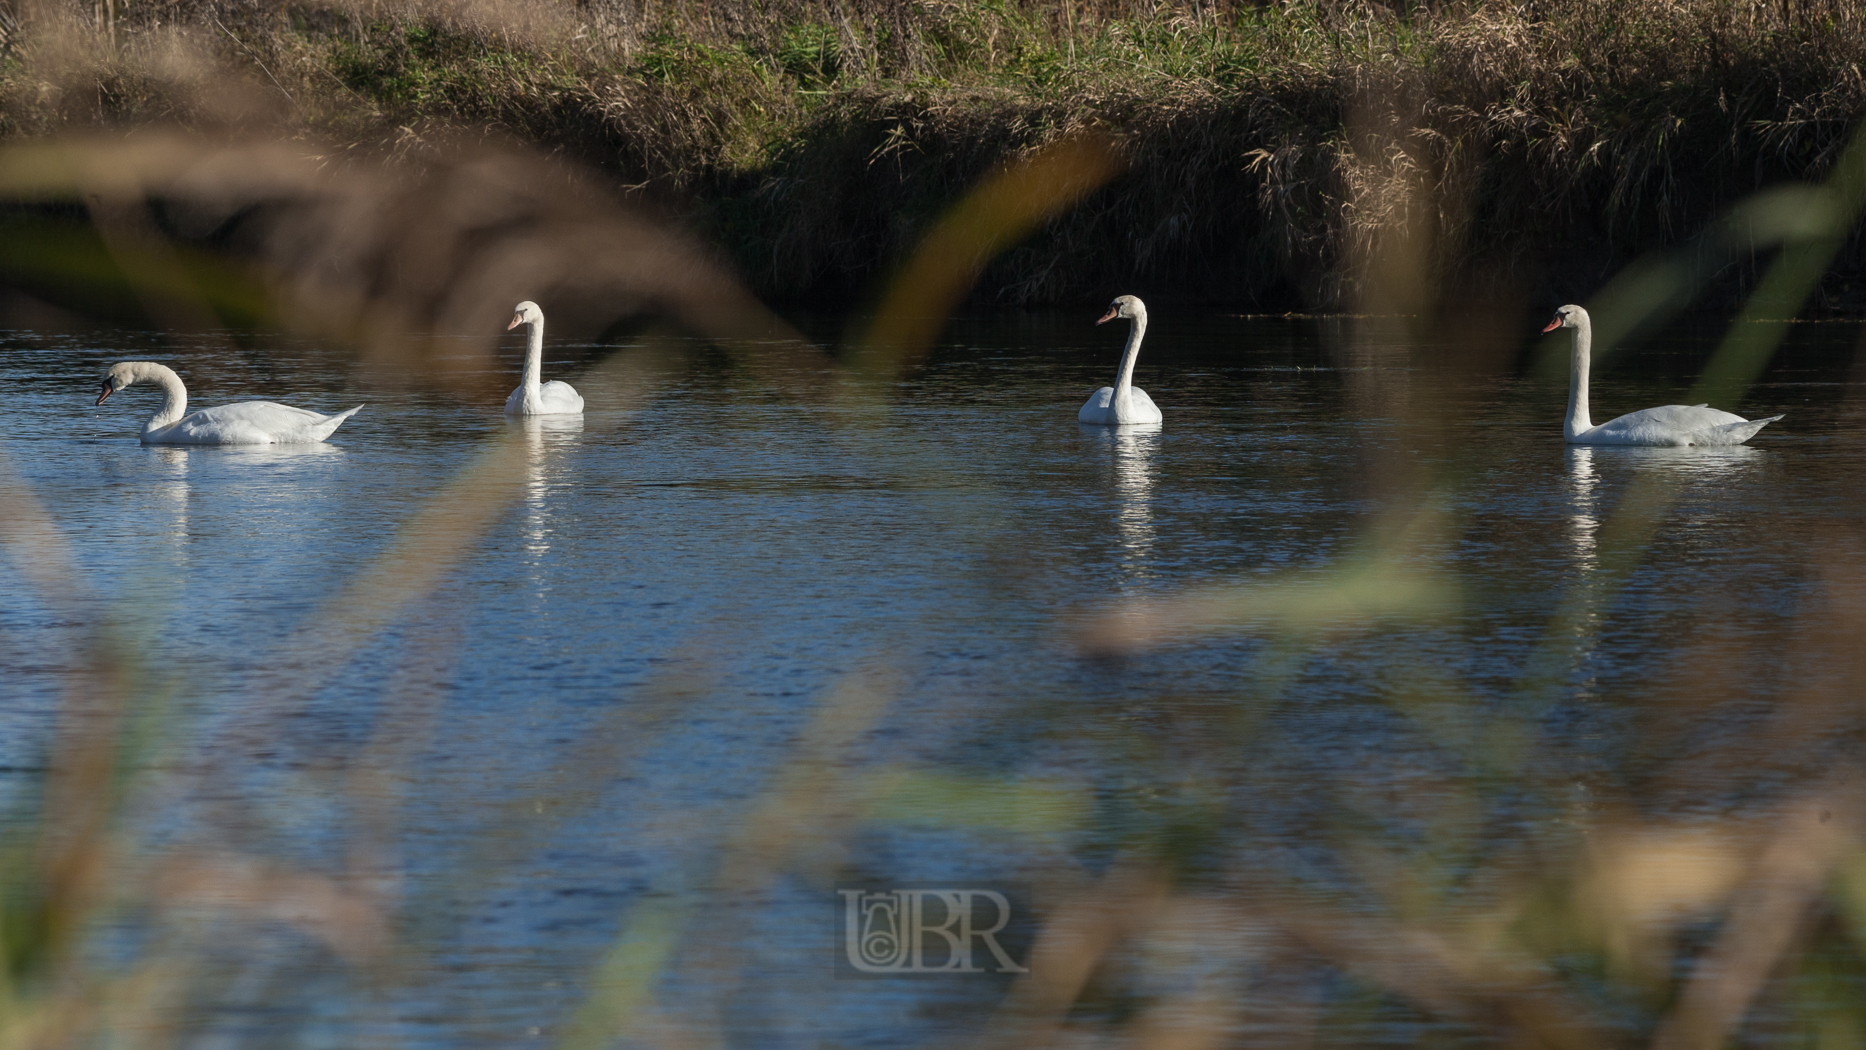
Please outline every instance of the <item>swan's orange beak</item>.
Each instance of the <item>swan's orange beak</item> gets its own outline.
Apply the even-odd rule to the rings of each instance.
[[[522,315],[516,314],[508,325],[506,330],[510,331],[523,323]]]
[[[1118,308],[1111,306],[1107,312],[1095,323],[1098,325],[1114,319],[1118,316]]]
[[[1542,331],[1545,333],[1551,332],[1560,327],[1562,323],[1562,319],[1558,316],[1548,324]]]
[[[104,381],[101,386],[102,387],[100,395],[97,399],[94,404],[99,405],[103,404],[105,400],[109,398],[114,391],[108,381]]]

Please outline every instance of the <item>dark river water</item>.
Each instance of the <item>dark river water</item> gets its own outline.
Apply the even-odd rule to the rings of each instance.
[[[1856,758],[1866,453],[1855,323],[1802,324],[1734,412],[1787,417],[1735,450],[1568,449],[1560,439],[1567,380],[1526,332],[1409,340],[1379,321],[1170,316],[1156,317],[1136,376],[1166,417],[1150,431],[1081,427],[1077,407],[1112,377],[1124,332],[1061,313],[961,321],[909,371],[841,367],[815,348],[704,346],[671,338],[548,347],[545,375],[574,382],[589,402],[581,420],[509,423],[499,413],[519,344],[487,375],[374,369],[307,342],[242,337],[237,354],[134,332],[0,333],[0,369],[15,406],[1,431],[13,528],[0,583],[0,776],[16,834],[38,831],[44,770],[60,762],[57,711],[102,660],[128,703],[108,903],[91,914],[81,956],[99,982],[168,974],[150,1023],[192,1045],[905,1047],[1130,1038],[1179,1023],[1220,1045],[1486,1043],[1493,1029],[1406,983],[1418,927],[1458,939],[1493,920],[1602,1032],[1643,1040],[1666,1002],[1659,973],[1715,938],[1719,875],[1786,803]],[[863,973],[848,951],[849,893],[957,888],[1001,893],[1015,914],[998,935],[1024,980],[980,949],[975,973]],[[135,437],[160,395],[137,388],[91,405],[107,364],[143,357],[175,366],[198,406],[262,397],[328,412],[367,403],[326,445],[260,449],[141,447]],[[1682,399],[1720,332],[1706,325],[1596,361],[1595,419]],[[1859,991],[1855,949],[1822,933],[1756,1002],[1751,1041],[1791,1043],[1812,986]],[[1576,872],[1625,830],[1691,844],[1642,884],[1710,887],[1640,911]],[[1588,930],[1602,914],[1659,934],[1643,949]]]

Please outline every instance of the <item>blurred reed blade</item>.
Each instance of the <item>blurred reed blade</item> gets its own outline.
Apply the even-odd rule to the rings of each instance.
[[[985,1031],[982,1045],[990,1050],[1018,1050],[1055,1045],[1070,1008],[1077,1002],[1096,970],[1123,941],[1148,923],[1168,900],[1172,889],[1168,876],[1142,857],[1120,857],[1101,879],[1052,907],[1029,957],[1028,973],[1020,976]]]
[[[1686,403],[1735,404],[1761,373],[1787,333],[1787,323],[1799,313],[1858,224],[1866,205],[1866,121],[1861,121],[1823,188],[1822,199],[1807,202],[1800,217],[1806,225],[1800,238],[1789,239],[1700,376]]]
[[[1853,781],[1840,783],[1785,806],[1774,837],[1765,848],[1739,900],[1726,919],[1710,952],[1699,959],[1653,1041],[1654,1050],[1714,1050],[1727,1045],[1763,985],[1805,930],[1808,916],[1828,885],[1837,865],[1859,841],[1862,784]]]
[[[1721,270],[1746,257],[1780,246],[1786,252],[1796,245],[1829,236],[1836,218],[1831,191],[1824,187],[1798,186],[1773,187],[1744,199],[1682,246],[1639,258],[1587,300],[1594,329],[1593,359],[1597,362],[1613,358],[1630,340],[1680,312]],[[1564,330],[1546,339],[1539,369],[1547,376],[1565,376],[1569,367],[1569,336]]]
[[[1263,920],[1281,927],[1333,961],[1345,973],[1355,975],[1377,987],[1397,992],[1440,1017],[1493,1022],[1525,1045],[1550,1047],[1554,1050],[1593,1050],[1608,1044],[1584,1007],[1551,980],[1552,971],[1509,947],[1487,947],[1457,939],[1460,930],[1398,924],[1373,916],[1350,916],[1325,903],[1304,899],[1295,889],[1255,883],[1250,898],[1258,904]]]
[[[54,616],[70,626],[60,632],[77,669],[63,681],[42,798],[18,862],[0,867],[0,984],[2,992],[11,978],[63,972],[73,965],[77,940],[105,892],[107,858],[116,845],[110,831],[127,784],[120,765],[124,748],[117,736],[134,690],[129,668],[86,607],[90,589],[65,538],[28,484],[16,472],[7,449],[0,444],[0,550],[20,577],[27,580]],[[7,1013],[0,1011],[0,1037],[5,1037]]]
[[[29,484],[18,474],[7,446],[0,443],[0,550],[4,550],[15,570],[33,585],[41,600],[54,607],[68,606],[75,599],[89,593],[88,580],[80,573],[69,544]],[[86,620],[67,607],[61,609],[61,615],[70,621],[82,623]]]
[[[1092,803],[1081,786],[1065,782],[979,777],[909,768],[878,776],[871,792],[873,800],[864,815],[865,820],[911,826],[972,828],[1002,831],[1026,837],[1051,836],[1059,839],[1090,826]]]
[[[987,179],[941,217],[902,269],[893,277],[861,344],[855,362],[862,371],[888,375],[920,362],[948,318],[993,257],[1110,180],[1124,168],[1125,160],[1113,141],[1101,134],[1083,133],[1042,148]]]
[[[652,313],[706,339],[797,342],[797,333],[763,307],[707,250],[684,233],[619,202],[575,171],[527,155],[467,148],[404,171],[323,162],[283,143],[208,141],[179,133],[149,132],[128,139],[84,138],[0,148],[0,197],[42,207],[80,199],[92,207],[104,244],[156,320],[199,330],[216,313],[266,320],[351,343],[371,366],[419,373],[429,382],[451,386],[483,375],[512,303],[527,298],[550,303],[554,334],[607,327],[624,315]],[[160,200],[168,229],[160,237],[148,224],[148,200]],[[0,266],[41,265],[0,252]],[[472,334],[439,346],[435,334]]]
[[[1326,574],[1300,573],[1267,584],[1211,587],[1169,600],[1143,603],[1097,618],[1083,636],[1082,647],[1091,654],[1108,654],[1194,641],[1205,635],[1241,630],[1277,635],[1300,635],[1393,622],[1443,618],[1457,609],[1455,584],[1429,569],[1388,564],[1348,564]]]
[[[691,909],[688,903],[672,895],[644,899],[623,915],[624,931],[587,983],[590,992],[557,1045],[562,1050],[600,1050],[615,1045],[618,1037],[651,1000],[654,985],[660,980],[680,938]]]
[[[218,912],[244,912],[251,921],[287,923],[324,942],[351,965],[364,966],[381,960],[389,945],[388,901],[375,894],[356,890],[335,879],[296,870],[292,866],[242,856],[212,853],[175,856],[159,866],[152,895],[166,909]]]
[[[825,882],[823,870],[839,852],[839,841],[852,830],[874,788],[863,784],[854,749],[892,702],[899,689],[898,677],[884,668],[864,669],[844,675],[816,708],[799,741],[737,822],[714,825],[685,842],[682,851],[711,865],[711,872],[697,881],[709,891],[731,900],[761,893],[778,878],[797,875],[813,883]],[[699,910],[690,900],[694,887],[663,890],[679,896],[651,897],[624,916],[624,929],[600,970],[570,1032],[561,1045],[568,1050],[605,1046],[638,1036],[662,963],[683,940],[693,955],[688,968],[713,974],[704,991],[655,1008],[682,1016],[691,1031],[716,1030],[729,1004],[724,998],[736,981],[731,975],[742,963],[739,940],[746,932],[731,909]]]
[[[290,670],[291,678],[307,683],[325,682],[361,646],[375,640],[383,630],[401,618],[412,604],[425,600],[445,574],[466,557],[522,491],[528,459],[524,435],[509,432],[496,437],[409,521],[381,554],[317,612],[269,665]],[[298,692],[281,684],[262,693],[273,705],[288,706]]]
[[[1594,324],[1594,360],[1609,359],[1625,341],[1684,307],[1722,268],[1753,253],[1780,245],[1780,250],[1685,401],[1732,406],[1756,378],[1786,333],[1785,324],[1799,313],[1859,221],[1866,204],[1866,123],[1859,125],[1822,186],[1781,186],[1751,194],[1684,246],[1638,260],[1588,300],[1588,308]],[[1564,330],[1545,339],[1540,368],[1548,376],[1567,373],[1568,337]]]
[[[480,896],[510,877],[514,867],[543,846],[567,824],[585,816],[644,755],[652,754],[681,720],[719,700],[718,682],[704,676],[677,674],[649,682],[625,702],[610,705],[602,716],[583,728],[576,745],[561,752],[528,791],[485,810],[480,833],[433,888],[432,900],[442,901]],[[423,901],[411,906],[414,938],[443,937],[450,932],[435,925],[440,915],[424,913]],[[719,639],[709,636],[693,642],[691,663],[702,663]],[[600,1006],[606,1017],[615,1013]]]
[[[1262,583],[1220,585],[1195,589],[1176,597],[1129,603],[1125,608],[1094,616],[1081,631],[1078,644],[1088,654],[1110,655],[1196,640],[1205,635],[1243,631],[1307,641],[1324,632],[1439,619],[1455,614],[1460,602],[1457,580],[1437,567],[1412,561],[1420,549],[1448,525],[1443,510],[1430,502],[1392,529],[1386,546],[1343,560],[1324,570],[1292,571]]]

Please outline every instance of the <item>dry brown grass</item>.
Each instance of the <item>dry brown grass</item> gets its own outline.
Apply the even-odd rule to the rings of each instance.
[[[1435,285],[1506,300],[1579,297],[1639,252],[1680,239],[1747,194],[1785,180],[1819,181],[1866,102],[1866,17],[1853,3],[1611,0],[1506,4],[1440,3],[971,5],[874,0],[838,4],[389,2],[120,4],[113,31],[85,3],[16,1],[0,81],[0,133],[17,140],[74,130],[157,125],[299,138],[330,158],[406,156],[465,139],[530,144],[565,153],[637,193],[675,208],[731,255],[759,293],[783,299],[864,298],[949,202],[1003,163],[1085,131],[1112,135],[1128,172],[993,264],[977,294],[992,301],[1045,302],[1101,297],[1116,285],[1143,294],[1291,308],[1339,308],[1363,301],[1379,241],[1399,235],[1420,248]],[[1864,306],[1859,241],[1851,240],[1815,300],[1817,308]],[[1738,302],[1760,272],[1747,257],[1713,273],[1709,302]]]

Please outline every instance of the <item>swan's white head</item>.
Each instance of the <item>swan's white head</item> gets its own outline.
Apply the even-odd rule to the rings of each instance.
[[[541,323],[543,319],[543,314],[540,308],[534,302],[527,300],[517,304],[513,318],[507,327],[508,331],[522,324],[534,324]]]
[[[1144,305],[1138,297],[1131,295],[1122,295],[1112,301],[1107,311],[1096,323],[1101,324],[1117,318],[1130,319],[1144,318],[1147,314]]]
[[[113,394],[133,384],[141,377],[140,370],[135,362],[121,362],[112,366],[101,384],[101,392],[94,404],[100,405]]]
[[[1542,331],[1546,333],[1561,327],[1573,328],[1579,326],[1588,320],[1588,315],[1584,308],[1570,304],[1558,308],[1553,319]]]

